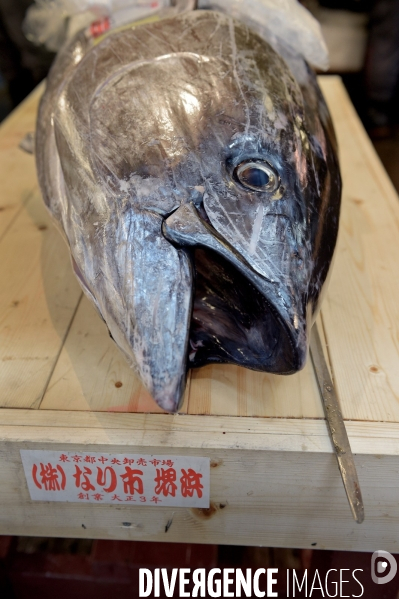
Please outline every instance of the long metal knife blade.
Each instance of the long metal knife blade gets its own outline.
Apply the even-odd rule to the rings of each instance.
[[[355,520],[359,523],[363,522],[364,518],[364,507],[357,472],[347,433],[335,389],[328,369],[323,350],[318,329],[315,322],[311,333],[310,350],[316,376],[321,396],[328,428],[335,452],[344,486],[352,513]]]

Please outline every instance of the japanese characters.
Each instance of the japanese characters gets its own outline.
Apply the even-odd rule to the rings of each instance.
[[[91,452],[33,451],[22,450],[21,455],[30,493],[32,499],[44,500],[124,504],[175,506],[183,506],[204,507],[209,505],[209,459],[193,457],[95,453]]]

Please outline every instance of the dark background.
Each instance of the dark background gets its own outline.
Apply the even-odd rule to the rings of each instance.
[[[359,596],[362,588],[352,579],[351,572],[356,569],[364,570],[355,574],[364,587],[363,599],[397,599],[399,595],[399,573],[391,583],[377,585],[371,581],[371,553],[348,552],[307,549],[303,550],[233,546],[96,540],[16,537],[0,537],[0,599],[108,599],[112,597],[127,599],[138,597],[139,568],[167,568],[170,576],[172,568],[240,568],[245,572],[245,568],[278,568],[277,583],[272,589],[278,592],[279,599],[293,596],[292,587],[288,596],[286,588],[286,571],[294,569],[300,582],[306,569],[308,573],[308,597],[316,568],[324,588],[326,574],[331,568],[338,571],[329,575],[329,594],[334,595],[333,580],[339,580],[339,570],[346,569],[341,579],[351,581],[343,585],[343,596]],[[259,589],[266,592],[266,576],[261,575]],[[310,597],[317,599],[323,597],[322,591],[315,590]],[[297,591],[294,596],[304,598],[305,594]],[[165,597],[161,585],[161,597]],[[179,597],[177,589],[174,596]],[[396,558],[399,565],[399,554]]]

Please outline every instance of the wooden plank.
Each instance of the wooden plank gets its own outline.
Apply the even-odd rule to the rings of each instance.
[[[1,379],[0,406],[25,407],[33,408],[39,405],[45,388],[53,369],[81,293],[80,289],[71,271],[69,255],[65,244],[51,222],[40,196],[36,193],[28,201],[0,243],[0,346],[0,375]]]
[[[348,102],[338,78],[320,78],[330,104],[340,141],[344,191],[341,231],[332,279],[322,313],[332,366],[346,418],[398,421],[399,415],[397,361],[398,318],[395,252],[398,242],[398,213],[397,198]],[[49,376],[55,366],[52,378],[41,405],[43,409],[150,411],[157,410],[108,338],[105,327],[84,300],[78,308],[76,325],[72,326],[58,363],[54,364],[79,294],[70,272],[63,242],[56,232],[31,230],[32,221],[38,226],[48,226],[48,219],[37,198],[32,197],[29,205],[37,216],[29,221],[29,211],[22,211],[0,244],[1,280],[12,281],[2,288],[1,303],[3,344],[1,370],[8,373],[3,386],[1,406],[38,406],[46,383],[44,372]],[[185,408],[192,414],[208,414],[275,417],[322,418],[322,411],[312,369],[309,362],[304,371],[291,377],[281,377],[253,372],[234,366],[210,366],[193,373],[189,401]],[[51,319],[46,318],[46,308],[37,299],[36,288],[51,294],[61,293],[65,302],[61,312],[70,315],[55,329]],[[63,273],[74,290],[70,298],[57,289],[60,280],[53,279],[52,272]],[[27,311],[19,318],[13,302],[19,302],[18,294],[27,298]],[[15,114],[5,128],[4,140],[15,130],[17,119]],[[46,326],[39,336],[37,325],[26,326],[28,316],[31,323],[46,320]],[[42,273],[38,260],[40,245],[40,256],[47,255],[47,271]],[[50,352],[44,346],[45,338],[58,339]],[[35,96],[24,105],[27,113],[36,100]],[[40,368],[24,366],[40,358]],[[41,240],[54,240],[42,247]],[[33,176],[28,170],[27,180]],[[43,274],[46,280],[38,281]],[[122,387],[114,386],[122,381]]]
[[[324,421],[312,419],[292,419],[218,416],[214,417],[180,414],[175,415],[139,413],[107,413],[29,410],[1,409],[1,439],[7,440],[28,438],[36,442],[42,439],[45,443],[68,442],[93,445],[107,443],[118,445],[157,445],[166,449],[186,448],[195,450],[208,448],[321,453],[334,454]],[[399,456],[399,423],[392,424],[347,421],[346,425],[354,454]]]
[[[399,269],[397,261],[399,250],[399,210],[398,197],[383,168],[343,88],[335,79],[322,78],[322,86],[330,106],[338,136],[344,185],[344,192],[338,249],[328,292],[322,311],[333,370],[345,418],[391,422],[399,422],[399,311]]]
[[[131,412],[162,412],[129,368],[121,353],[109,337],[106,328],[89,302],[83,298],[40,407],[43,409],[108,411]],[[310,361],[304,371],[289,377],[281,377],[255,372],[235,366],[209,366],[192,372],[181,413],[219,415],[324,418],[323,411]]]
[[[342,225],[335,268],[322,315],[326,336],[325,342],[346,418],[360,419],[346,423],[359,474],[366,510],[366,522],[360,526],[353,523],[322,414],[321,406],[310,363],[303,372],[292,377],[274,377],[234,367],[209,367],[195,372],[184,410],[191,413],[174,415],[143,413],[155,408],[109,338],[105,327],[85,298],[79,304],[80,292],[72,274],[66,248],[50,221],[36,192],[4,227],[0,248],[0,301],[0,405],[16,407],[1,409],[0,442],[0,533],[106,538],[286,546],[371,550],[382,544],[386,550],[398,551],[399,527],[399,479],[391,474],[399,471],[399,428],[396,404],[398,323],[395,255],[398,248],[398,200],[359,124],[337,78],[321,79],[337,125],[345,186]],[[102,506],[30,502],[19,454],[20,448],[162,453],[211,457],[211,510]],[[35,190],[33,171],[26,170],[26,178]],[[25,408],[37,407],[46,388],[40,411]],[[173,522],[166,534],[165,525],[171,518]],[[21,207],[21,194],[14,202]]]
[[[45,85],[41,83],[32,93],[1,125],[0,134],[0,178],[2,182],[0,196],[0,239],[13,222],[19,212],[30,197],[33,191],[37,187],[35,161],[34,156],[26,153],[19,148],[19,144],[26,134],[35,130],[37,106]]]
[[[129,367],[122,355],[110,338],[106,328],[89,302],[83,298],[40,407],[44,409],[135,412],[161,412]],[[269,416],[306,417],[324,417],[312,369],[309,363],[304,372],[292,377],[275,377],[233,366],[212,366],[193,371],[191,382],[182,411],[187,411],[189,389],[189,414],[209,414]]]
[[[398,421],[399,415],[396,388],[398,381],[393,364],[397,358],[394,336],[390,337],[389,326],[398,326],[389,322],[389,314],[398,314],[395,302],[394,252],[388,250],[397,244],[397,228],[391,217],[397,213],[397,197],[391,187],[349,105],[339,79],[323,77],[321,81],[333,114],[340,142],[344,189],[341,231],[332,280],[322,312],[332,364],[332,373],[338,380],[338,391],[342,398],[344,415],[348,418]],[[156,406],[128,368],[111,342],[101,321],[85,300],[81,304],[47,391],[41,405],[43,409],[146,411],[158,411]],[[253,372],[234,366],[210,366],[193,372],[187,410],[192,414],[204,414],[275,417],[322,418],[323,414],[311,365],[309,361],[304,371],[289,378]],[[375,293],[380,294],[380,302],[387,315],[386,321],[377,322],[371,307]],[[362,217],[363,204],[359,203],[363,194],[369,213]],[[390,299],[377,288],[385,289],[390,286]],[[384,374],[385,370],[379,366],[385,359],[389,377]],[[381,201],[374,202],[379,189],[383,190]],[[381,347],[382,357],[375,355],[375,347]],[[380,264],[383,256],[389,254],[385,266]],[[122,382],[122,387],[114,387],[117,382]]]
[[[138,378],[129,367],[123,355],[109,336],[106,325],[101,322],[98,314],[85,296],[80,305],[43,400],[40,406],[41,409],[110,411],[115,412],[164,412],[155,403]],[[186,412],[187,394],[181,412]]]
[[[41,84],[3,123],[0,130],[0,173],[2,180],[0,203],[0,315],[0,375],[1,379],[0,406],[27,407],[38,407],[57,358],[81,293],[71,271],[69,255],[65,245],[47,213],[37,188],[36,172],[34,156],[22,151],[18,146],[25,134],[35,130],[37,106],[45,85]]]
[[[258,373],[233,365],[224,366],[214,365],[194,371],[192,377],[189,404],[189,414],[198,414],[226,415],[237,416],[252,416],[298,418],[323,418],[323,412],[310,360],[303,371],[288,377],[279,376],[263,373]]]
[[[269,419],[184,416],[99,414],[103,419],[102,426],[88,428],[68,426],[71,414],[63,414],[63,426],[0,426],[0,458],[2,462],[0,533],[76,537],[198,542],[203,543],[229,543],[272,546],[311,547],[362,550],[371,550],[382,543],[389,552],[397,550],[399,526],[399,480],[391,474],[399,468],[398,425],[390,425],[392,437],[392,455],[376,456],[370,449],[378,449],[384,441],[380,424],[348,423],[354,451],[363,446],[366,451],[355,457],[366,505],[366,521],[361,527],[352,520],[332,450],[327,435],[307,435],[324,425],[321,421],[294,420],[296,426],[303,425],[302,434],[292,435],[291,421],[275,420],[274,425],[286,427],[286,434],[273,430]],[[112,452],[124,452],[206,456],[211,458],[211,510],[129,506],[66,504],[30,501],[24,476],[19,452],[20,448]],[[144,427],[135,430],[107,428],[118,420],[126,426],[125,418],[132,420],[158,421],[157,426],[163,426],[163,433]],[[230,432],[230,425],[242,427],[228,435],[222,430],[206,430],[206,421],[214,428],[216,420]],[[297,446],[301,438],[321,442],[313,451]],[[37,422],[53,413],[37,410],[31,414]],[[250,434],[244,429],[255,420],[260,434]],[[84,422],[96,414],[83,413],[74,415]],[[185,432],[177,430],[186,421],[190,423]],[[165,532],[166,523],[172,519],[172,526]],[[292,437],[296,438],[296,447],[292,447]]]

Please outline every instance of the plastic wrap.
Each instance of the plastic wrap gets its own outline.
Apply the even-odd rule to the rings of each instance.
[[[329,65],[328,51],[318,21],[296,0],[198,0],[198,8],[210,8],[230,15],[245,23],[270,43],[273,48],[277,51],[281,50],[281,46],[286,47],[291,55],[299,54],[312,66],[325,71]]]
[[[96,21],[106,18],[111,19],[111,27],[117,27],[126,23],[142,19],[169,6],[170,0],[41,0],[37,0],[28,10],[23,27],[25,35],[29,40],[38,45],[44,45],[51,51],[57,52],[62,46],[66,40],[71,39],[78,31],[87,27]]]
[[[306,9],[295,0],[198,0],[198,8],[219,10],[232,16],[245,23],[271,44],[274,49],[281,52],[281,47],[285,48],[291,56],[300,55],[313,66],[322,70],[327,69],[329,65],[327,48],[322,35],[320,25]],[[141,19],[170,6],[170,0],[38,0],[29,8],[24,24],[24,31],[29,40],[37,44],[45,45],[50,51],[58,51],[66,40],[72,38],[76,32],[88,26],[95,21],[104,18],[111,18],[111,27],[118,27],[126,23]],[[194,1],[177,2],[175,13],[180,11],[182,3],[186,9],[194,8]]]

